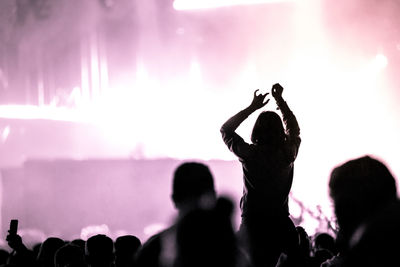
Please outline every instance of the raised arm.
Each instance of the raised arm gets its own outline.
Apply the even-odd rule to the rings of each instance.
[[[285,101],[282,96],[283,88],[280,84],[275,84],[272,88],[272,95],[276,101],[278,107],[282,113],[283,121],[285,125],[285,129],[287,138],[288,149],[287,153],[291,161],[294,161],[297,156],[298,150],[301,142],[300,135],[300,129],[296,117],[290,109]]]
[[[248,107],[239,112],[235,115],[226,121],[222,126],[220,130],[223,140],[230,150],[234,153],[239,157],[245,157],[248,152],[248,145],[235,131],[246,118],[255,111],[265,106],[269,101],[269,99],[264,102],[265,98],[269,93],[263,94],[258,94],[257,96],[258,88],[254,93],[252,102]]]

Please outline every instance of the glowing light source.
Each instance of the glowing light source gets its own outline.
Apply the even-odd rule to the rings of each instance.
[[[222,7],[240,5],[250,5],[268,3],[283,2],[292,1],[290,0],[175,0],[173,4],[174,9],[179,10],[205,9]]]
[[[20,105],[0,105],[0,118],[15,119],[45,119],[59,121],[86,122],[87,120],[86,116],[77,110],[69,109],[60,107],[46,106]]]
[[[381,70],[385,68],[388,64],[388,60],[386,56],[380,53],[378,54],[377,54],[374,61],[374,66],[377,68],[375,69]]]
[[[1,134],[1,139],[3,143],[6,141],[10,133],[10,126],[8,125],[5,127],[4,128]]]
[[[86,240],[92,236],[99,234],[103,234],[109,236],[110,236],[110,231],[109,227],[105,224],[101,224],[103,225],[90,225],[86,227],[84,227],[81,231],[81,236],[80,234],[81,239]]]
[[[154,223],[150,225],[149,225],[144,228],[144,234],[147,236],[151,236],[157,233],[166,228],[166,225],[162,223]]]

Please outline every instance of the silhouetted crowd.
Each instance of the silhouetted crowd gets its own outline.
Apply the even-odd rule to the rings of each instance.
[[[272,88],[271,93],[282,115],[282,119],[276,112],[265,111],[260,114],[254,125],[250,144],[236,133],[236,129],[251,114],[268,104],[267,94],[258,94],[255,90],[252,103],[226,121],[221,128],[222,139],[232,153],[237,156],[243,168],[243,193],[240,203],[242,221],[238,231],[233,230],[232,215],[235,204],[228,198],[217,195],[214,186],[214,178],[208,166],[198,162],[184,162],[174,170],[171,198],[178,212],[175,223],[142,243],[137,237],[130,235],[118,237],[115,241],[105,235],[95,235],[85,240],[66,241],[55,237],[48,238],[32,250],[27,248],[18,234],[10,231],[7,240],[12,252],[0,251],[0,266],[75,267],[95,266],[135,267],[275,267],[384,266],[400,266],[399,252],[400,248],[400,203],[398,199],[395,179],[385,164],[368,155],[353,159],[335,167],[331,173],[328,187],[338,225],[338,231],[334,236],[328,233],[317,233],[310,237],[302,226],[296,226],[290,218],[288,199],[294,176],[294,164],[301,143],[299,126],[294,115],[282,97],[283,87],[276,83]]]

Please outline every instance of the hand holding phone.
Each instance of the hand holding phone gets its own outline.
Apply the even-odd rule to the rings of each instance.
[[[18,226],[18,220],[14,219],[13,218],[10,222],[9,235],[15,235],[17,234]]]
[[[25,248],[25,247],[22,242],[22,238],[17,234],[18,228],[18,220],[14,219],[13,218],[10,222],[9,234],[7,235],[6,240],[11,248],[15,250],[20,250]]]

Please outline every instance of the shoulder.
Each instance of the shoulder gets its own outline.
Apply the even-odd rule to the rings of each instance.
[[[161,252],[162,246],[162,240],[165,235],[170,231],[170,228],[167,229],[162,231],[154,235],[147,239],[147,240],[142,246],[139,250],[136,256],[136,260],[139,266],[151,266],[150,262],[158,260],[158,258]]]

